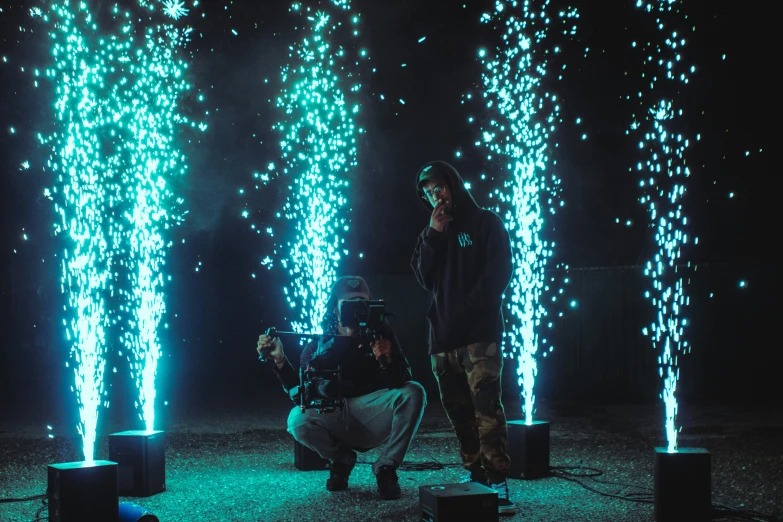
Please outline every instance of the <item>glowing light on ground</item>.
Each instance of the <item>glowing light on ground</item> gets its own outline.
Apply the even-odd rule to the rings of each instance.
[[[662,399],[665,407],[665,428],[669,452],[676,451],[678,402],[676,393],[679,376],[678,357],[689,352],[691,348],[683,332],[689,321],[680,315],[689,302],[685,289],[689,281],[691,266],[686,253],[691,242],[688,233],[688,221],[682,204],[686,189],[686,181],[690,172],[684,153],[691,143],[684,132],[683,111],[680,101],[681,91],[696,68],[685,65],[683,53],[687,43],[683,30],[686,17],[681,11],[682,2],[674,0],[658,0],[645,3],[638,1],[636,7],[644,10],[648,23],[654,23],[657,39],[652,42],[631,44],[643,52],[645,89],[632,96],[641,104],[640,113],[633,115],[631,132],[641,135],[638,148],[644,159],[635,166],[642,195],[639,200],[647,209],[651,228],[654,232],[655,252],[646,263],[644,272],[651,280],[651,288],[644,294],[654,308],[655,320],[643,332],[651,338],[653,348],[659,351],[659,374],[663,381]]]
[[[494,208],[504,220],[511,236],[514,265],[514,271],[509,289],[510,331],[507,331],[506,346],[516,357],[518,364],[518,382],[523,390],[525,422],[532,425],[535,401],[534,387],[537,370],[536,354],[542,341],[537,330],[547,313],[542,303],[542,293],[548,289],[544,270],[556,244],[542,237],[546,214],[556,212],[560,181],[552,169],[555,163],[549,159],[552,134],[560,121],[557,97],[542,86],[551,58],[559,53],[559,48],[546,40],[556,24],[565,24],[564,34],[574,35],[577,10],[570,9],[549,15],[549,0],[534,3],[498,0],[494,12],[482,14],[481,22],[495,25],[503,43],[494,51],[480,50],[478,55],[483,66],[482,79],[483,89],[479,101],[483,106],[484,116],[479,116],[482,138],[475,144],[489,149],[487,161],[497,167],[497,174],[490,177],[496,185],[490,194]]]
[[[358,35],[359,14],[350,14],[350,1],[333,0],[325,11],[315,11],[305,4],[295,3],[290,10],[299,20],[299,30],[305,33],[290,46],[289,62],[281,71],[282,89],[275,102],[283,117],[272,127],[279,132],[282,166],[279,170],[270,164],[268,174],[254,176],[265,185],[278,175],[289,178],[290,191],[280,216],[288,225],[274,253],[281,258],[280,263],[290,276],[290,283],[283,289],[293,315],[292,328],[297,332],[319,332],[328,293],[341,260],[347,253],[344,238],[350,228],[347,193],[349,188],[349,175],[356,164],[356,136],[363,131],[354,122],[360,108],[356,98],[361,86],[358,79],[360,64],[369,59],[365,50],[360,50],[353,59],[347,43]],[[261,264],[271,268],[272,261],[267,257]],[[271,226],[267,234],[275,235]]]
[[[63,256],[61,289],[67,296],[64,322],[74,374],[84,458],[92,461],[99,408],[105,400],[104,377],[107,352],[114,347],[106,335],[113,324],[121,325],[131,373],[139,389],[138,409],[147,429],[154,428],[155,377],[161,349],[156,332],[164,309],[162,272],[167,244],[162,235],[184,215],[167,184],[172,176],[185,174],[184,156],[174,142],[178,125],[206,130],[178,112],[178,99],[190,87],[183,77],[188,66],[180,54],[191,30],[176,28],[163,14],[158,3],[138,0],[146,15],[133,14],[115,4],[109,11],[117,30],[103,33],[86,2],[54,2],[31,13],[49,26],[53,60],[44,74],[54,87],[54,130],[38,138],[52,150],[47,166],[56,178],[55,185],[44,193],[53,200],[60,219],[54,226],[55,233],[65,235],[68,245]],[[116,296],[124,303],[115,308]]]

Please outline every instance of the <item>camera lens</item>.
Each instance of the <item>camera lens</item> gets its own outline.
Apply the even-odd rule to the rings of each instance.
[[[322,379],[317,383],[316,388],[318,393],[321,397],[330,398],[336,398],[339,394],[337,388],[339,384],[334,381]]]

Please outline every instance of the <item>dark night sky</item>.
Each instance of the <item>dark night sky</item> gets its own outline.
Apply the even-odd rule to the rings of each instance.
[[[190,174],[177,185],[190,210],[187,222],[176,231],[167,269],[174,273],[168,319],[176,333],[202,339],[222,338],[221,329],[240,328],[231,335],[254,343],[254,318],[284,303],[274,272],[250,278],[271,244],[251,231],[240,213],[246,202],[255,210],[254,219],[263,220],[282,202],[284,183],[240,197],[238,189],[252,186],[252,173],[279,159],[276,136],[269,130],[280,114],[272,103],[290,44],[297,35],[287,2],[236,0],[224,8],[225,2],[210,2],[206,18],[191,17],[195,32],[190,82],[207,94],[209,132],[182,148],[189,158]],[[467,116],[476,109],[460,105],[463,93],[474,92],[480,77],[476,49],[493,45],[492,35],[477,19],[492,2],[441,0],[355,0],[353,9],[362,15],[360,44],[369,50],[376,73],[364,75],[359,124],[368,131],[359,139],[358,166],[353,173],[351,254],[341,271],[368,274],[410,274],[408,260],[417,235],[428,219],[412,188],[416,167],[431,159],[447,159],[471,181],[488,168],[473,145],[479,129],[467,125]],[[698,31],[688,35],[687,59],[699,68],[680,100],[687,109],[687,132],[703,136],[687,153],[693,169],[686,204],[701,242],[693,254],[695,261],[733,264],[744,278],[761,285],[772,260],[774,213],[769,137],[773,86],[768,58],[772,40],[772,18],[727,2],[692,1],[685,8]],[[559,145],[555,152],[566,207],[548,224],[558,245],[554,261],[576,267],[634,265],[646,259],[653,242],[633,176],[627,169],[638,161],[635,138],[626,135],[633,107],[624,95],[638,91],[638,58],[629,43],[650,33],[643,16],[631,0],[585,0],[574,3],[581,11],[576,41],[561,41],[568,69],[564,81],[546,85],[560,94],[563,120],[555,136]],[[1,64],[2,178],[0,191],[2,224],[0,294],[6,346],[48,346],[46,353],[58,357],[65,353],[61,329],[57,310],[63,306],[54,254],[57,243],[48,234],[55,215],[50,202],[39,195],[52,181],[42,169],[48,154],[36,143],[35,134],[51,114],[48,86],[33,90],[29,74],[19,70],[45,55],[44,32],[19,5],[3,5],[1,54],[10,61]],[[229,322],[178,323],[174,317],[206,306],[249,301],[258,309],[231,309]],[[21,360],[3,347],[5,360]],[[24,160],[31,161],[31,170],[18,169]],[[488,202],[477,189],[479,203]],[[201,261],[200,273],[192,270]]]

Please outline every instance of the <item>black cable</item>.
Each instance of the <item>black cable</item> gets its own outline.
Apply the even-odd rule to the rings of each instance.
[[[567,474],[574,476],[583,477],[587,477],[585,478],[600,476],[604,474],[603,471],[596,468],[587,467],[582,465],[580,460],[580,464],[576,466],[550,466],[550,471],[560,471]],[[570,470],[586,470],[590,473],[571,473]]]
[[[461,464],[443,464],[436,461],[434,462],[429,462],[413,463],[405,462],[397,469],[401,471],[436,471],[445,469],[447,467],[461,467]],[[366,465],[373,465],[373,462],[357,461],[357,464]]]
[[[767,519],[761,519],[747,516],[736,513],[728,512],[713,508],[711,512],[711,520],[728,520],[744,522],[762,522]]]
[[[44,511],[48,510],[48,498],[44,498],[42,502],[42,506],[38,509],[35,516],[37,518],[41,517],[41,515]]]
[[[400,465],[399,470],[404,471],[436,471],[451,467],[462,467],[462,463],[448,464],[444,464],[437,460],[432,454],[432,453],[420,445],[414,446],[413,444],[406,453],[411,454],[415,449],[420,449],[426,453],[430,458],[432,462],[424,462],[418,463],[408,462],[404,462]],[[358,461],[357,464],[372,465],[372,463],[363,461]]]
[[[651,498],[647,498],[640,496],[643,494],[635,493],[625,495],[615,494],[603,492],[586,484],[574,477],[584,477],[588,478],[602,475],[603,472],[594,468],[585,468],[580,466],[567,468],[562,467],[550,468],[553,472],[551,476],[559,478],[576,483],[588,490],[603,496],[634,502],[650,504],[655,501]],[[577,474],[566,471],[568,469],[587,469],[593,472],[592,474]],[[647,496],[651,497],[653,495],[649,494]],[[601,481],[596,482],[603,483]]]
[[[736,520],[760,522],[780,522],[780,518],[770,515],[753,510],[742,508],[736,508],[724,505],[724,504],[713,502],[712,509],[713,518],[730,518]]]
[[[39,522],[48,521],[49,519],[48,512],[46,516],[42,516],[43,512],[48,510],[48,496],[42,500],[42,505],[37,511],[35,516],[36,518],[31,522]],[[48,488],[47,491],[48,494]]]
[[[780,522],[780,519],[771,515],[752,510],[745,508],[736,508],[728,506],[714,501],[713,506],[719,509],[724,509],[744,514],[748,514],[752,516],[763,518],[767,518],[774,522]]]
[[[654,503],[653,494],[653,489],[648,487],[625,483],[599,480],[595,477],[603,476],[604,472],[599,469],[583,466],[581,461],[577,466],[550,466],[551,476],[574,482],[589,490],[597,493],[603,496],[641,503]],[[735,508],[714,502],[711,507],[711,519],[724,519],[757,522],[783,522],[780,518],[756,511],[742,508]],[[578,478],[587,478],[599,484],[627,487],[643,490],[643,492],[632,492],[621,495],[602,492],[581,482]],[[581,471],[576,474],[573,470]]]
[[[420,446],[417,448],[415,447],[410,449],[422,449],[430,458],[434,462],[430,463],[403,463],[400,468],[400,469],[408,471],[418,471],[441,470],[447,467],[460,467],[462,464],[444,464],[440,462],[433,456],[431,452]]]
[[[47,497],[47,494],[34,495],[36,496],[13,498],[0,498],[0,503],[24,502],[43,499]]]
[[[404,463],[398,468],[402,471],[435,471],[444,469],[446,467],[442,464],[438,463],[425,462],[423,463]]]
[[[639,489],[650,492],[649,494],[652,494],[652,488],[627,483],[608,481],[598,480],[596,477],[604,475],[604,471],[594,468],[583,466],[581,460],[578,466],[551,466],[550,470],[555,471],[559,471],[574,477],[585,477],[597,483],[605,485],[611,485]],[[588,470],[588,473],[571,473],[570,470]],[[646,495],[641,493],[629,493],[626,495]]]
[[[48,493],[26,497],[12,498],[0,498],[0,503],[26,502],[29,501],[42,500],[42,506],[38,509],[32,522],[39,522],[48,521],[48,515],[41,518],[41,514],[48,509]]]

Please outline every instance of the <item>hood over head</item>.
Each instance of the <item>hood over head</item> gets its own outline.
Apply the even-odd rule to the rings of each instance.
[[[481,209],[465,185],[465,183],[456,169],[451,165],[443,161],[431,161],[422,166],[417,172],[416,179],[416,189],[422,203],[431,212],[433,207],[425,197],[422,187],[426,182],[431,180],[438,181],[444,181],[448,184],[452,198],[452,209],[455,214],[460,214],[473,212]]]

